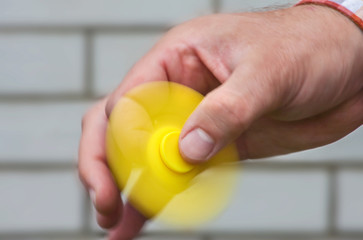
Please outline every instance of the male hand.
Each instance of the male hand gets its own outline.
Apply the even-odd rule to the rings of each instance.
[[[332,9],[323,6],[307,5],[272,12],[212,15],[187,22],[172,29],[133,67],[116,90],[93,107],[85,116],[79,154],[79,171],[81,179],[91,194],[97,213],[97,220],[101,227],[111,228],[110,239],[131,239],[137,235],[147,219],[128,204],[123,207],[118,190],[107,165],[105,150],[105,132],[109,115],[120,97],[126,92],[139,84],[151,81],[170,81],[179,83],[195,89],[206,96],[187,121],[182,131],[179,146],[181,153],[188,162],[205,162],[230,142],[236,141],[241,159],[265,157],[293,152],[321,146],[336,141],[363,124],[363,33],[349,19]]]

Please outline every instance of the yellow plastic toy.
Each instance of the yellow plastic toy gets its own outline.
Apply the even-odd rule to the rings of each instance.
[[[188,164],[180,155],[178,146],[179,134],[186,120],[203,98],[201,94],[185,86],[171,82],[162,81],[142,84],[127,92],[116,105],[111,115],[107,132],[107,154],[109,166],[118,185],[128,200],[145,216],[151,218],[157,217],[165,223],[178,226],[193,226],[204,222],[216,216],[226,205],[235,187],[237,172],[235,164],[238,160],[238,154],[234,144],[229,145],[206,163],[198,165]]]

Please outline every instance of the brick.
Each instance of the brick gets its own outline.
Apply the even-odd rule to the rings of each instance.
[[[95,85],[97,94],[102,95],[109,93],[118,85],[131,67],[135,63],[155,44],[162,34],[162,33],[127,33],[123,34],[105,34],[97,35],[95,39]]]
[[[150,1],[146,0],[130,0],[126,1],[112,0],[90,0],[86,1],[80,0],[69,1],[57,0],[50,1],[34,0],[2,0],[0,11],[0,25],[19,25],[23,24],[28,25],[75,25],[130,24],[174,24],[210,12],[211,8],[209,0],[200,0],[196,1],[192,0],[177,1],[159,0]]]
[[[81,118],[91,103],[81,102],[54,103],[50,102],[48,103],[28,103],[20,104],[16,103],[0,104],[0,111],[1,115],[0,120],[0,162],[37,162],[74,161],[77,157],[78,146],[81,130]]]
[[[83,79],[83,39],[81,35],[77,34],[55,34],[25,33],[0,33],[0,69],[0,94],[43,94],[66,93],[77,93],[82,91]]]
[[[291,233],[298,232],[321,233],[325,231],[327,226],[326,220],[327,186],[327,174],[321,170],[297,170],[295,171],[247,169],[243,171],[239,186],[235,194],[232,198],[229,207],[216,219],[206,225],[197,229],[203,231],[216,232],[220,231],[225,232],[282,232]],[[153,223],[148,226],[148,231],[162,231],[166,229],[157,223]]]
[[[44,231],[75,231],[81,227],[81,210],[82,206],[81,199],[82,192],[79,186],[78,179],[75,173],[71,172],[1,172],[0,177],[0,190],[1,194],[0,203],[0,232],[14,233]]]
[[[222,0],[221,3],[221,12],[234,12],[249,11],[253,11],[267,9],[279,8],[279,7],[288,5],[292,5],[298,2],[297,0],[254,0],[246,1],[226,0]]]
[[[254,231],[271,231],[292,232],[296,231],[317,232],[322,232],[326,229],[327,176],[323,171],[317,170],[308,171],[300,170],[290,172],[279,170],[247,170],[243,172],[241,184],[235,196],[232,200],[230,207],[217,220],[206,227],[212,231],[217,230]]]
[[[339,140],[334,143],[321,147],[313,149],[300,152],[277,157],[272,158],[273,160],[282,161],[293,161],[322,162],[334,162],[343,164],[348,161],[353,162],[363,162],[363,150],[362,146],[363,132],[363,127],[360,127],[345,137]]]
[[[338,178],[338,226],[339,230],[344,231],[358,231],[363,232],[363,170],[347,170],[349,169],[339,171]]]

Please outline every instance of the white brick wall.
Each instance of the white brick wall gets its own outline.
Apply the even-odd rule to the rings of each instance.
[[[338,184],[339,197],[338,214],[338,226],[340,230],[345,231],[363,231],[363,169],[359,170],[348,170],[346,169],[339,171]]]
[[[94,64],[96,93],[100,95],[104,95],[110,92],[121,82],[123,77],[137,60],[141,58],[157,41],[161,37],[162,33],[141,33],[105,34],[100,34],[95,37],[95,62]]]
[[[310,232],[321,233],[325,231],[327,227],[326,217],[327,211],[327,174],[321,170],[301,170],[289,171],[265,169],[265,170],[254,169],[248,168],[241,171],[237,192],[231,198],[230,206],[217,218],[203,226],[199,227],[196,231],[205,231],[216,232],[220,231],[243,232],[283,232],[287,233],[302,232]],[[149,231],[163,230],[165,226],[158,224],[151,224],[147,227]]]
[[[21,93],[32,94],[42,93],[43,94],[66,93],[81,93],[83,84],[83,37],[79,34],[65,33],[48,33],[44,34],[34,33],[0,33],[0,94],[17,94]]]
[[[78,103],[76,102],[62,103],[43,102],[45,103],[0,103],[0,158],[0,162],[45,162],[74,162],[77,157],[79,136],[81,132],[81,118],[83,114],[90,105],[89,103]]]
[[[231,206],[220,217],[206,228],[212,231],[225,230],[252,232],[268,231],[287,232],[322,232],[326,229],[326,225],[327,181],[327,174],[320,170],[311,170],[307,171],[301,170],[294,171],[272,170],[258,170],[248,169],[242,172],[241,182],[235,196],[232,200]]]
[[[6,172],[0,171],[0,190],[1,194],[0,201],[0,234],[3,232],[12,232],[16,233],[42,231],[75,231],[80,229],[82,221],[81,216],[82,203],[81,200],[82,192],[77,180],[77,175],[73,172],[41,172],[39,171],[29,172],[25,171],[12,171]]]
[[[80,120],[87,108],[101,95],[105,95],[118,85],[128,70],[157,40],[163,33],[163,29],[186,20],[218,10],[225,12],[246,10],[297,2],[292,0],[188,0],[180,1],[158,0],[151,1],[143,0],[54,0],[50,1],[34,0],[0,0],[0,199],[0,240],[6,233],[15,234],[27,233],[25,239],[37,239],[39,234],[55,231],[60,239],[71,239],[69,233],[85,233],[95,238],[100,231],[91,212],[88,220],[82,213],[88,203],[82,198],[83,192],[75,173],[75,167],[80,130]],[[185,239],[241,239],[241,235],[251,233],[255,235],[267,233],[273,238],[277,233],[288,234],[317,234],[323,236],[355,233],[363,239],[363,184],[363,127],[343,139],[325,147],[262,161],[245,163],[240,186],[228,209],[216,220],[185,235],[179,235],[157,224],[150,224],[144,232],[149,236],[139,238],[143,240],[164,239],[174,240]],[[236,233],[235,237],[226,238],[222,233]]]
[[[125,1],[117,0],[74,0],[70,1],[58,0],[49,1],[35,0],[1,0],[0,17],[0,25],[17,25],[21,24],[32,25],[77,25],[130,24],[175,24],[197,16],[211,12],[211,5],[209,0],[200,0],[196,1],[192,0],[175,1],[163,0],[152,0],[154,1],[142,0]]]

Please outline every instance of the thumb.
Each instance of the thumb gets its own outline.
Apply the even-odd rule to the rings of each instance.
[[[233,141],[239,136],[248,128],[250,124],[266,112],[271,110],[274,104],[276,96],[273,90],[273,84],[269,84],[265,81],[259,81],[255,79],[243,77],[235,71],[228,80],[220,86],[208,94],[187,120],[180,135],[179,148],[182,156],[188,161],[194,163],[202,162],[207,160],[213,156],[226,145]],[[258,78],[262,80],[267,78]]]

